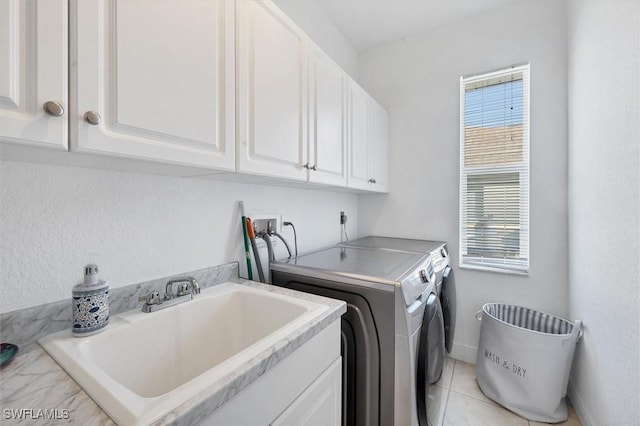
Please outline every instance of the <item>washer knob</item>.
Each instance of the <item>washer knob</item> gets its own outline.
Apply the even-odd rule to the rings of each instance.
[[[427,273],[425,269],[421,269],[419,272],[420,277],[422,281],[422,282],[427,283],[429,282],[429,279]]]

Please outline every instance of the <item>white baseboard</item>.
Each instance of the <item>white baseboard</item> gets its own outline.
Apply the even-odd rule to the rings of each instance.
[[[581,394],[570,377],[568,389],[568,396],[573,406],[580,421],[583,426],[596,426],[596,423],[587,406]]]
[[[474,364],[476,363],[477,347],[462,345],[454,343],[452,348],[452,352],[449,355],[450,357],[467,363]]]

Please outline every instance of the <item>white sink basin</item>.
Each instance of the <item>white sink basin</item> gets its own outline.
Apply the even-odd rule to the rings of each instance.
[[[104,333],[78,339],[68,330],[49,335],[38,342],[117,424],[135,425],[151,423],[205,390],[222,386],[229,376],[248,362],[283,342],[303,324],[327,309],[324,305],[233,283],[227,283],[205,289],[191,301],[151,313],[132,311],[113,316]]]

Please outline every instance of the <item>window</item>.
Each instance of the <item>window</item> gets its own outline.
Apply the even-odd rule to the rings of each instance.
[[[461,98],[460,163],[460,267],[515,273],[528,273],[529,265],[529,64],[490,73],[461,78],[460,91]]]

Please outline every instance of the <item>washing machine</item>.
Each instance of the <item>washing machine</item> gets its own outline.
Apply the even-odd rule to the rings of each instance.
[[[347,310],[341,321],[343,377],[342,384],[342,425],[374,426],[378,425],[427,426],[426,399],[424,391],[437,372],[429,367],[435,363],[442,365],[444,354],[442,342],[444,338],[443,320],[436,285],[436,275],[431,256],[424,253],[351,246],[333,246],[292,258],[271,262],[272,284],[342,300],[347,303]]]
[[[451,266],[450,256],[446,242],[414,239],[374,236],[368,236],[344,243],[344,245],[356,247],[365,247],[405,251],[415,253],[423,253],[431,256],[436,276],[437,293],[439,297],[443,313],[445,339],[444,340],[445,348],[448,353],[452,351],[455,332],[456,316],[456,293],[455,280]]]

